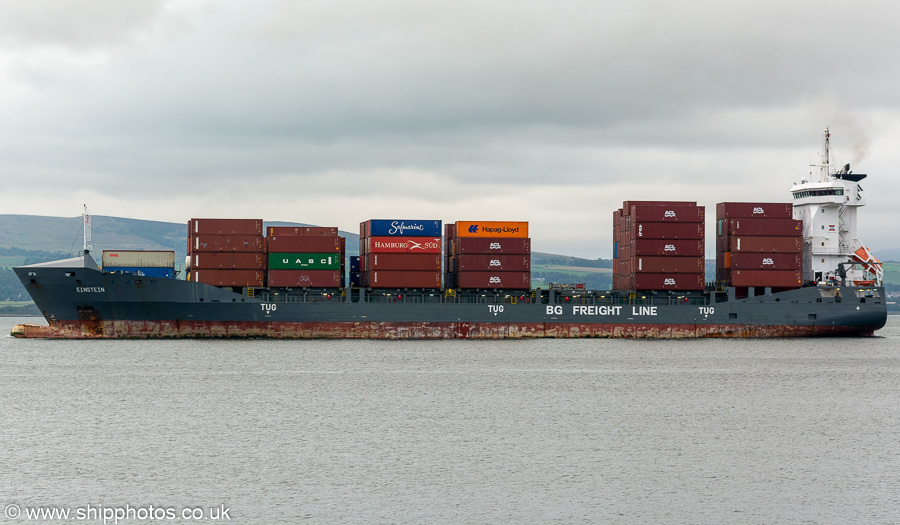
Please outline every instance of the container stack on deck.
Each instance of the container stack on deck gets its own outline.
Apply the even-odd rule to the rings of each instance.
[[[359,269],[361,286],[369,288],[410,288],[441,289],[441,257],[442,249],[440,220],[405,220],[371,219],[360,224],[360,246]]]
[[[454,226],[445,232],[451,240],[448,249],[446,287],[462,289],[494,289],[527,290],[531,285],[531,245],[528,230],[528,222],[516,221],[457,221]]]
[[[190,279],[202,283],[224,287],[263,287],[265,266],[263,235],[263,221],[259,219],[194,219],[188,222],[188,255],[190,263]]]
[[[738,295],[745,295],[748,287],[763,288],[770,287],[775,291],[797,288],[802,285],[802,246],[803,222],[792,218],[792,203],[761,203],[723,202],[716,205],[717,247],[716,280],[726,286],[734,286],[738,291]]]
[[[268,269],[267,283],[269,287],[298,288],[339,288],[343,286],[345,251],[345,239],[339,236],[338,227],[277,227],[271,226],[267,228],[266,246]]]
[[[704,230],[705,208],[693,202],[671,201],[625,201],[622,207],[613,214],[613,289],[641,291],[648,290],[671,290],[688,291],[705,289],[705,259]]]
[[[102,263],[104,271],[129,275],[165,278],[174,278],[175,272],[174,268],[175,252],[171,251],[112,250],[102,250]]]

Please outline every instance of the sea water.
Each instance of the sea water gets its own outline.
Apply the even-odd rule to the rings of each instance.
[[[14,324],[37,319],[0,318],[0,487],[0,510],[23,522],[34,508],[66,509],[99,523],[119,512],[123,523],[238,523],[898,523],[900,513],[900,318],[894,316],[874,338],[687,340],[370,341],[168,340],[84,341],[20,340],[5,336]]]

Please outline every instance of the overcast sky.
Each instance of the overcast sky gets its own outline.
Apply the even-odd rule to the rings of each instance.
[[[698,201],[713,219],[716,201],[789,201],[789,190],[817,161],[824,127],[831,126],[834,159],[870,176],[862,183],[869,205],[860,212],[859,237],[875,251],[898,248],[900,140],[900,8],[889,2],[755,1],[630,1],[566,0],[420,1],[0,0],[0,212],[75,217],[86,202],[94,214],[179,222],[195,217],[244,217],[335,226],[355,232],[365,219],[530,220],[533,250],[594,258],[611,256],[611,214],[625,200],[658,199]]]

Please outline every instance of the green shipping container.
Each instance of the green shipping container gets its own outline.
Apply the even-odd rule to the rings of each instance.
[[[315,270],[341,270],[341,258],[339,254],[333,253],[270,253],[268,256],[268,269],[273,270],[296,270],[300,269]]]

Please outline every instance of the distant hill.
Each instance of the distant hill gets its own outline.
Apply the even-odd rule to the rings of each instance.
[[[92,217],[92,244],[94,253],[99,253],[103,250],[126,249],[149,250],[175,250],[177,260],[181,260],[186,256],[187,224],[103,216],[96,215]],[[0,218],[0,248],[17,248],[74,254],[81,251],[83,244],[83,231],[81,216],[71,218],[4,214]],[[358,253],[358,234],[341,231],[340,235],[347,238],[347,252],[354,255]],[[302,223],[264,222],[264,226],[310,226]]]

